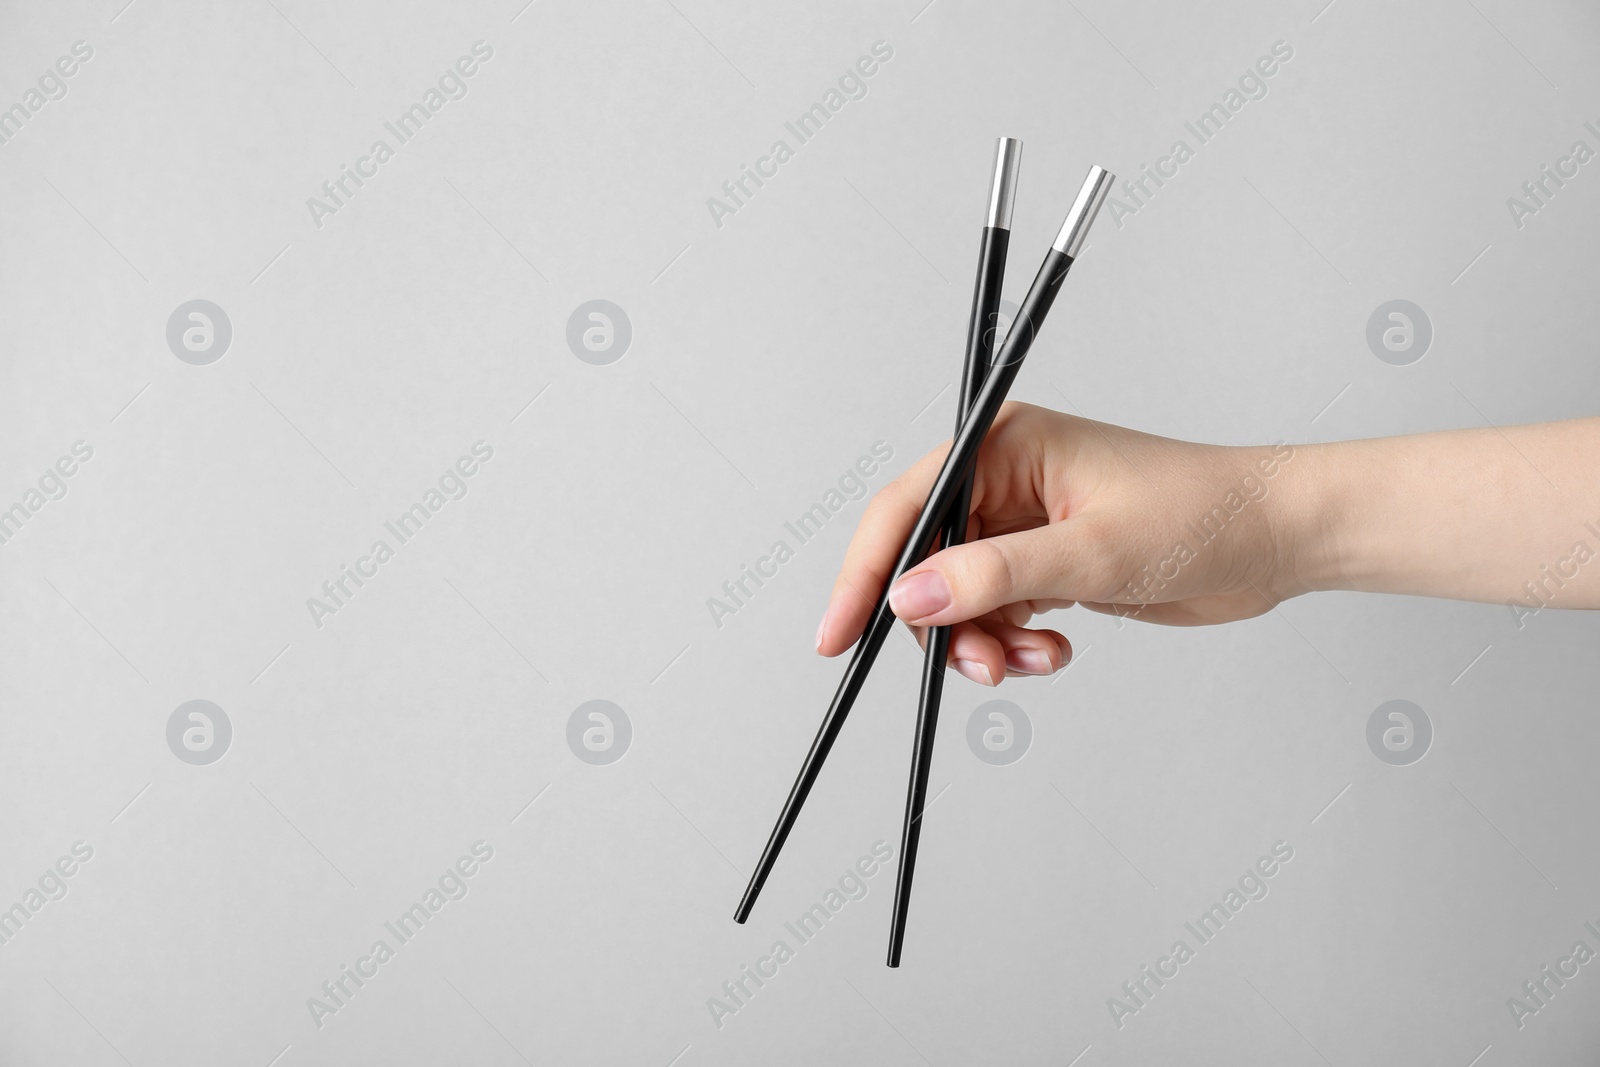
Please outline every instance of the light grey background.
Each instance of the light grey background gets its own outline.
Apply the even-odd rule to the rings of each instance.
[[[714,625],[707,603],[879,440],[894,450],[874,489],[946,436],[994,136],[1025,140],[1008,297],[1018,300],[1088,164],[1135,176],[1280,40],[1294,58],[1134,216],[1101,221],[1013,395],[1166,435],[1218,442],[1309,441],[1593,414],[1600,163],[1589,164],[1519,229],[1505,201],[1600,123],[1600,13],[1576,0],[976,3],[473,2],[456,4],[107,1],[0,5],[0,105],[11,106],[79,39],[94,55],[0,152],[0,506],[11,506],[80,439],[94,455],[0,552],[0,908],[16,903],[79,840],[94,854],[0,951],[0,1063],[97,1065],[965,1063],[1590,1064],[1600,1037],[1600,964],[1590,964],[1519,1030],[1505,1003],[1600,921],[1600,865],[1594,854],[1598,618],[1546,610],[1518,628],[1508,608],[1330,594],[1221,630],[1176,631],[1063,614],[1078,660],[1058,679],[1010,681],[995,695],[951,675],[904,967],[883,968],[892,871],[802,947],[784,930],[880,839],[897,850],[919,659],[906,634],[892,640],[748,926],[732,909],[840,672],[810,641],[860,502],[852,502],[734,616]],[[480,439],[494,458],[336,614],[314,626],[306,603]],[[305,204],[480,39],[494,56],[337,214],[315,225]],[[1295,858],[1120,1029],[1106,1005],[1279,840]],[[706,204],[880,40],[894,58],[720,228]],[[453,900],[319,1028],[307,1005],[480,839],[494,852]],[[976,759],[964,736],[970,710],[1000,695],[1031,717],[1032,750],[1006,767]],[[1395,298],[1422,306],[1435,334],[1423,360],[1393,367],[1366,346],[1368,315]],[[1424,760],[1392,767],[1367,747],[1368,716],[1395,698],[1423,707],[1435,733]],[[625,308],[634,337],[623,359],[592,366],[567,349],[568,315],[593,298]],[[167,348],[167,317],[193,298],[223,307],[234,332],[223,359],[194,367]],[[225,709],[232,745],[209,766],[183,762],[167,745],[168,716],[190,699]],[[594,765],[568,749],[568,716],[592,699],[624,709],[633,737],[622,760]],[[706,1002],[783,937],[796,957],[718,1028]]]

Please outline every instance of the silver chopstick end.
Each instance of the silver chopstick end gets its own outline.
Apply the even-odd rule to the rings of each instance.
[[[997,139],[996,156],[986,227],[1009,230],[1011,226],[1013,204],[1023,142],[1017,139],[1003,136]]]
[[[1092,166],[1078,194],[1052,247],[1057,251],[1075,258],[1085,241],[1088,233],[1115,179],[1113,174],[1099,166]]]

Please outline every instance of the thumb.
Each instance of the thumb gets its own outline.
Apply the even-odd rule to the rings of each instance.
[[[1040,599],[1099,601],[1115,594],[1116,575],[1109,537],[1079,517],[1031,530],[983,539],[939,551],[901,577],[890,589],[890,607],[902,621],[915,626],[946,626],[981,616],[997,608],[1015,602]]]

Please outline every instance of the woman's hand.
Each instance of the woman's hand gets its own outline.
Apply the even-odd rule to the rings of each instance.
[[[1076,603],[1097,611],[1179,626],[1218,623],[1256,616],[1302,589],[1295,578],[1296,552],[1279,487],[1296,454],[1289,445],[1242,448],[1187,444],[1026,405],[1007,404],[991,428],[976,463],[968,543],[934,554],[895,583],[889,598],[897,617],[914,627],[953,626],[950,663],[969,679],[992,686],[1007,674],[1045,675],[1060,669],[1072,655],[1067,639],[1053,630],[1026,627],[1032,616]],[[818,633],[817,651],[830,656],[844,652],[858,637],[949,449],[947,441],[874,497],[852,541]]]

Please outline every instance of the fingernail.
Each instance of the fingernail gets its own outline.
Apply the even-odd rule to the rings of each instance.
[[[983,685],[992,687],[996,684],[987,665],[977,661],[958,659],[953,664],[959,673],[971,680]]]
[[[1008,652],[1006,660],[1009,667],[1022,673],[1032,675],[1048,675],[1054,673],[1054,669],[1047,654],[1039,649],[1019,649]]]
[[[952,599],[950,588],[943,575],[937,571],[926,571],[905,576],[895,583],[890,592],[890,604],[897,617],[908,620],[921,619],[941,611],[950,606]]]
[[[828,620],[827,614],[825,614],[819,623],[816,633],[815,642],[815,648],[820,653],[821,648]]]

